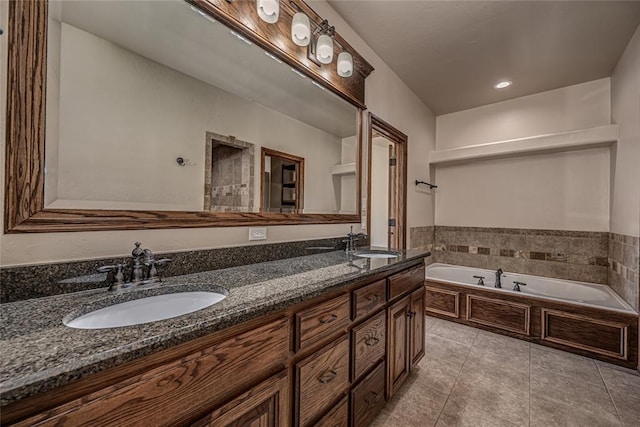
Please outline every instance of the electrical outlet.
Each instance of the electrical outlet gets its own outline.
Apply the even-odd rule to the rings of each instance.
[[[250,228],[249,231],[249,241],[264,240],[266,240],[267,236],[267,229],[266,227],[262,227],[260,228]]]

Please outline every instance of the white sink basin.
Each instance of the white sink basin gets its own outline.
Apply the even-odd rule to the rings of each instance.
[[[354,255],[359,257],[368,258],[386,258],[386,259],[399,257],[398,256],[401,254],[395,252],[389,251],[379,251],[371,250],[373,251],[369,251],[355,252]]]
[[[226,295],[217,292],[199,291],[167,294],[147,297],[110,306],[93,311],[71,320],[63,322],[66,326],[81,329],[94,329],[111,328],[135,325],[172,318],[197,311],[217,303],[225,299]]]

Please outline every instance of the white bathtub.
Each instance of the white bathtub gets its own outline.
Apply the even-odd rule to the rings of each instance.
[[[495,279],[495,271],[454,265],[436,263],[429,265],[426,269],[426,279],[459,285],[478,287],[478,279],[472,276],[484,276],[485,287],[498,291],[513,294],[520,294],[552,300],[567,302],[572,302],[582,305],[607,309],[627,313],[636,313],[634,309],[612,290],[608,286],[590,283],[565,280],[505,272],[501,279],[502,289],[494,289]],[[527,286],[521,286],[521,292],[513,291],[514,281],[524,282]]]

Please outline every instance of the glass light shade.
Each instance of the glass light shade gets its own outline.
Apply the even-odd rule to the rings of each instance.
[[[338,55],[337,64],[337,70],[338,74],[342,77],[350,77],[353,72],[353,60],[351,54],[347,52],[342,52]]]
[[[277,22],[279,15],[279,0],[257,0],[257,9],[259,17],[263,20],[268,23],[273,23]]]
[[[323,64],[328,64],[332,62],[333,58],[333,41],[331,37],[325,34],[323,34],[318,38],[316,46],[316,56],[319,62]]]
[[[310,24],[308,16],[301,12],[299,12],[293,15],[291,30],[291,36],[294,43],[299,46],[308,46],[310,42],[311,31],[310,28]]]

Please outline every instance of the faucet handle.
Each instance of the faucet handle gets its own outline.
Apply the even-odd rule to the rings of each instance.
[[[115,271],[118,267],[118,265],[107,265],[105,266],[101,266],[97,268],[97,271],[100,273],[109,273]]]
[[[137,258],[143,255],[144,253],[143,249],[141,249],[141,242],[136,242],[134,243],[135,247],[131,254],[134,258]]]
[[[155,264],[158,266],[163,266],[172,262],[172,260],[168,258],[165,258],[155,261]]]
[[[520,291],[520,286],[526,286],[527,284],[523,282],[515,281],[513,283],[514,285],[513,290],[516,291]]]

